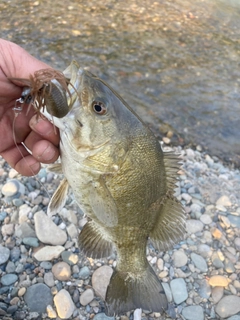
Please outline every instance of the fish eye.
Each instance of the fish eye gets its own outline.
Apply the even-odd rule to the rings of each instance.
[[[93,101],[92,106],[93,109],[95,113],[100,114],[98,115],[102,115],[106,114],[107,110],[107,109],[103,103],[99,101]]]

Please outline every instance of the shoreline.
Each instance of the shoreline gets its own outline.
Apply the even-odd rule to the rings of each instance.
[[[9,167],[0,157],[0,197],[1,201],[0,220],[0,315],[4,319],[39,319],[40,309],[37,312],[34,308],[45,308],[41,319],[50,319],[63,316],[67,319],[99,319],[106,320],[115,319],[104,316],[103,301],[95,292],[105,293],[106,288],[97,279],[104,278],[106,282],[110,275],[111,268],[117,264],[115,254],[106,259],[93,260],[79,253],[77,245],[77,235],[86,220],[70,195],[65,207],[60,214],[50,218],[44,215],[50,198],[34,177],[23,177]],[[174,147],[173,149],[182,156],[182,162],[176,195],[185,205],[187,220],[187,230],[185,239],[166,252],[158,252],[149,244],[147,251],[147,259],[162,282],[169,302],[168,314],[140,312],[138,308],[134,313],[129,313],[116,318],[122,320],[135,319],[186,319],[190,320],[221,319],[240,320],[240,283],[239,279],[240,269],[239,253],[240,247],[240,169],[231,169],[216,157],[211,157],[206,153],[188,148]],[[52,195],[62,177],[46,171],[46,165],[38,175],[38,179]],[[61,302],[63,298],[66,303],[69,314],[61,315]],[[44,235],[38,230],[40,222],[50,228]],[[38,293],[43,293],[42,301],[34,302]],[[64,270],[68,276],[62,279],[60,270]],[[51,229],[57,227],[59,234]],[[61,292],[60,301],[56,298]],[[48,261],[40,261],[48,257]],[[50,305],[47,310],[45,305]]]

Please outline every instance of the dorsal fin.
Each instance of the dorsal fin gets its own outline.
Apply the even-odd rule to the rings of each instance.
[[[168,193],[170,190],[173,194],[176,187],[176,185],[178,178],[178,172],[180,169],[180,167],[181,161],[179,157],[181,155],[175,153],[171,151],[167,152],[165,152],[163,153],[164,157],[164,164],[166,173],[167,187]]]

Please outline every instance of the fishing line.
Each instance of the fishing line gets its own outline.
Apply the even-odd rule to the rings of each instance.
[[[25,102],[25,101],[22,97],[18,99],[16,99],[14,107],[12,109],[14,112],[14,116],[12,130],[13,140],[15,145],[17,149],[18,150],[27,166],[30,170],[34,179],[37,181],[47,194],[47,195],[49,199],[51,198],[49,193],[47,189],[44,187],[43,183],[39,180],[37,176],[32,169],[25,158],[16,140],[15,129],[16,121],[18,116],[23,110],[22,106]],[[32,154],[30,150],[26,147],[24,143],[22,141],[21,145],[25,147],[30,154]],[[31,102],[30,102],[29,105],[33,103]],[[29,111],[29,106],[28,109]]]

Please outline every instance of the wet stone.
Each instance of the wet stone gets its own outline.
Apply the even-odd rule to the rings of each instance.
[[[26,237],[24,238],[23,239],[23,243],[26,245],[33,247],[38,247],[39,245],[38,239],[34,237]]]
[[[173,252],[173,256],[174,266],[178,268],[181,267],[185,266],[187,263],[188,259],[187,255],[182,251],[180,250]]]
[[[191,258],[195,266],[202,272],[207,272],[208,269],[207,264],[203,257],[195,253],[191,253]]]
[[[222,298],[219,302],[216,307],[216,312],[220,317],[225,318],[229,317],[238,313],[239,311],[240,313],[240,297],[234,295],[230,295]]]
[[[225,287],[227,286],[229,282],[227,278],[224,276],[220,275],[216,275],[211,277],[210,276],[209,283],[211,286],[221,286]]]
[[[92,276],[92,285],[97,295],[104,299],[106,294],[107,287],[108,285],[113,272],[113,270],[111,267],[107,266],[102,266],[95,270]]]
[[[15,264],[11,261],[9,261],[6,266],[6,271],[7,273],[11,273],[15,272],[16,266],[15,268]]]
[[[170,282],[170,286],[172,293],[174,302],[177,304],[179,304],[186,300],[188,298],[188,294],[186,284],[184,280],[185,279],[180,278],[176,278],[178,279],[175,279]]]
[[[240,217],[232,215],[228,215],[228,218],[230,223],[232,227],[236,228],[240,228]]]
[[[69,265],[65,262],[59,262],[52,266],[52,272],[55,278],[59,280],[64,281],[69,280],[71,276],[71,270]]]
[[[212,288],[212,297],[213,301],[215,304],[219,302],[222,297],[223,297],[224,287],[219,286],[215,286],[217,287]]]
[[[84,266],[84,267],[80,269],[80,271],[78,275],[80,279],[87,279],[90,275],[90,271],[88,267],[86,266]]]
[[[198,232],[201,232],[202,231],[204,226],[202,222],[198,220],[190,219],[191,220],[187,220],[186,225],[186,229],[189,234],[194,234]]]
[[[115,320],[115,317],[109,317],[104,313],[99,313],[95,315],[93,319],[96,320]]]
[[[78,258],[79,258],[77,254],[75,254],[70,251],[63,251],[61,254],[61,256],[64,262],[68,263],[70,265],[74,265],[78,262]]]
[[[81,305],[85,306],[91,302],[94,298],[94,294],[93,290],[89,288],[90,289],[85,290],[81,295],[80,297],[80,301]]]
[[[211,258],[213,265],[217,268],[223,268],[224,266],[223,262],[221,261],[217,252],[214,252]]]
[[[62,319],[67,319],[71,317],[75,308],[74,304],[69,293],[65,289],[61,289],[54,297],[54,301],[57,311],[58,316]]]
[[[39,314],[47,312],[46,311],[46,309],[48,305],[52,305],[53,301],[51,291],[45,284],[39,283],[31,286],[27,288],[26,294],[24,295],[24,299],[30,311],[34,312],[38,312]]]
[[[15,274],[5,274],[7,275],[3,275],[1,278],[1,281],[2,285],[7,286],[8,286],[14,283],[18,280],[18,276]]]
[[[207,280],[203,279],[205,280],[200,280],[198,281],[199,287],[198,292],[199,296],[200,296],[205,299],[208,299],[210,297],[211,293],[211,288]]]
[[[5,247],[0,245],[0,265],[3,264],[8,261],[8,260],[10,256],[10,251],[9,249]]]
[[[189,306],[184,308],[183,307],[182,313],[183,317],[188,320],[204,320],[204,315],[203,308],[200,306]]]

